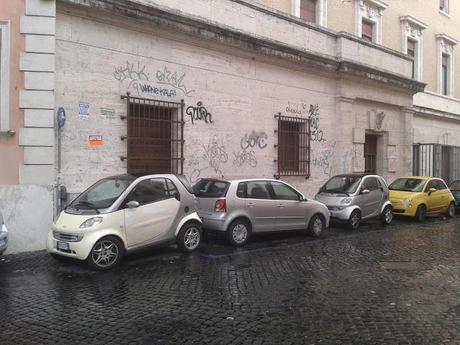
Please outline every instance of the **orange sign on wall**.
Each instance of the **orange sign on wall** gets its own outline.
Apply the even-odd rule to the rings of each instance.
[[[103,136],[98,134],[99,135],[89,135],[88,143],[90,147],[99,147],[104,145],[104,143]]]

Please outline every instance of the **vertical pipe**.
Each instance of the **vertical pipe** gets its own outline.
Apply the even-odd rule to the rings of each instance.
[[[181,154],[180,159],[181,157],[180,163],[181,161],[181,166],[180,173],[183,174],[184,153],[184,142],[185,144],[184,135],[184,113],[183,115],[184,109],[184,101],[182,98],[181,103],[181,124],[180,122],[181,128]]]

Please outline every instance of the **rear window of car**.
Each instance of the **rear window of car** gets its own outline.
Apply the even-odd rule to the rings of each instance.
[[[200,179],[193,187],[194,194],[198,197],[210,198],[215,197],[222,197],[226,196],[230,183],[226,181],[209,179]]]

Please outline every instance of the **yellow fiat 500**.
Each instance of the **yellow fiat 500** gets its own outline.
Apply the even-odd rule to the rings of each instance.
[[[439,178],[414,176],[410,177],[398,178],[389,186],[390,194],[389,198],[393,206],[393,214],[415,217],[417,221],[424,221],[427,215],[441,214],[445,214],[449,217],[455,216],[455,199],[443,180]]]

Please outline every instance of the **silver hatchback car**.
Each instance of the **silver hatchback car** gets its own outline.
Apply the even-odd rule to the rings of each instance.
[[[360,225],[362,220],[380,217],[385,224],[390,224],[393,218],[392,205],[389,199],[389,192],[388,187],[385,181],[381,176],[375,175],[352,174],[336,175],[328,180],[320,189],[315,199],[325,204],[331,212],[331,218],[341,221],[346,221],[352,229],[357,229]]]
[[[230,181],[211,179],[201,179],[192,187],[197,198],[197,206],[198,214],[202,220],[204,229],[216,230],[226,233],[228,241],[235,246],[242,246],[247,242],[252,232],[257,233],[284,230],[306,230],[313,236],[318,237],[328,225],[330,215],[326,206],[313,200],[308,200],[298,191],[288,184],[278,180],[262,179],[235,180]]]

